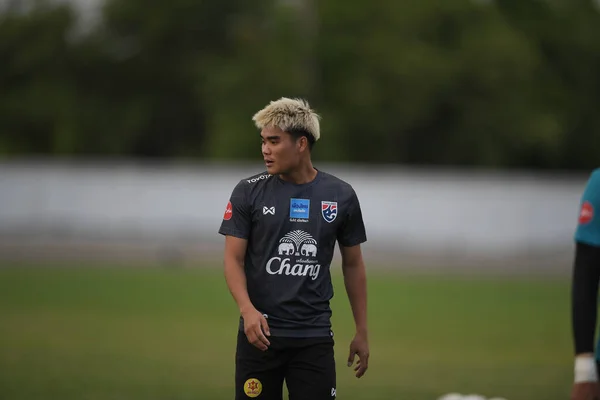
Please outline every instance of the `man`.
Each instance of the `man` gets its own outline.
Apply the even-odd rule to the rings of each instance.
[[[252,117],[260,133],[266,172],[241,180],[231,194],[219,233],[225,236],[224,268],[227,285],[239,309],[240,321],[237,341],[235,379],[237,400],[256,397],[266,400],[281,400],[285,380],[291,400],[320,400],[336,398],[336,375],[330,301],[333,295],[330,267],[337,241],[340,249],[344,279],[356,326],[356,333],[350,345],[348,366],[354,365],[355,355],[359,358],[355,368],[356,377],[360,378],[368,368],[369,350],[368,345],[366,275],[360,245],[367,240],[360,205],[353,187],[343,181],[312,166],[311,149],[320,137],[319,117],[305,100],[282,98],[272,102]]]
[[[598,366],[600,362],[600,342],[596,347],[596,353],[594,357],[594,339],[596,327],[598,292],[600,277],[600,169],[596,169],[589,178],[581,199],[579,219],[575,235],[575,255],[572,280],[572,324],[575,355],[574,382],[571,396],[571,400],[600,400],[600,392],[598,384]]]

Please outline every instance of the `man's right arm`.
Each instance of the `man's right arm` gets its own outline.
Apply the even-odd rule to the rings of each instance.
[[[247,244],[247,240],[227,235],[225,241],[224,272],[226,281],[228,288],[238,307],[244,322],[244,331],[249,342],[261,350],[267,350],[270,343],[266,336],[270,335],[268,324],[265,317],[255,308],[250,299],[248,294],[244,266],[244,261]]]
[[[241,315],[254,308],[248,294],[246,282],[246,277],[244,269],[244,261],[247,244],[247,240],[233,236],[227,235],[225,239],[224,270],[225,277],[228,288],[238,307]]]
[[[251,208],[247,201],[244,182],[242,181],[235,187],[227,205],[219,233],[225,236],[224,267],[225,279],[229,290],[237,305],[244,324],[244,331],[250,343],[262,350],[266,350],[270,344],[265,335],[269,335],[268,325],[265,317],[254,307],[248,294],[245,270],[245,259],[248,241],[251,229]]]

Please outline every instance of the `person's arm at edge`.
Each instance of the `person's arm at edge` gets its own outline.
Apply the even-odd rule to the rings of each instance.
[[[575,357],[575,383],[597,381],[597,375],[594,356],[594,340],[597,317],[597,303],[600,275],[600,248],[577,241],[575,251],[575,258],[573,264],[572,285],[571,289],[572,305],[571,311],[572,315],[572,327]]]

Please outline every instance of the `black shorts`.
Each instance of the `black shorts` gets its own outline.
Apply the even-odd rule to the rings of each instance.
[[[283,400],[283,382],[285,381],[289,394],[289,400],[330,400],[336,398],[336,375],[334,353],[334,337],[305,338],[269,337],[270,347],[263,352],[249,343],[244,333],[239,331],[237,341],[235,378],[236,388],[236,400],[246,400],[250,398],[257,398],[261,400]]]

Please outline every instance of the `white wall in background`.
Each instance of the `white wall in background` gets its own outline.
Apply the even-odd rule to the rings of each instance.
[[[332,173],[354,185],[361,202],[371,246],[393,251],[422,252],[474,255],[481,254],[502,256],[513,253],[534,252],[546,249],[570,249],[578,212],[579,197],[585,184],[586,175],[536,175],[525,173],[466,172],[445,170],[416,170],[396,168],[320,165],[321,169]],[[6,237],[21,235],[28,237],[47,235],[57,238],[86,238],[90,240],[140,238],[174,240],[196,238],[204,243],[221,243],[221,238],[216,234],[230,193],[240,179],[262,171],[261,163],[237,166],[216,164],[162,166],[121,163],[31,162],[0,162],[0,233]]]

